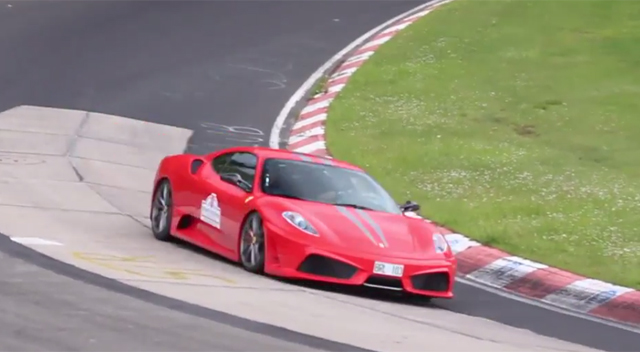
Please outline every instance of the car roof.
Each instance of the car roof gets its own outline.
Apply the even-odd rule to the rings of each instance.
[[[255,154],[262,158],[274,158],[292,160],[311,162],[345,168],[354,170],[363,171],[360,167],[341,160],[320,156],[283,149],[276,149],[268,147],[252,146],[254,147],[237,147],[227,148],[216,153],[217,154],[222,154],[228,152],[238,152],[242,151],[254,153]]]

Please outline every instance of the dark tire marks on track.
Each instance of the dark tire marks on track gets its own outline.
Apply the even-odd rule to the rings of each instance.
[[[79,1],[57,2],[17,2],[13,7],[0,9],[0,105],[0,110],[26,103],[101,112],[136,118],[193,129],[197,131],[192,141],[192,152],[203,152],[238,143],[237,135],[227,136],[204,129],[203,123],[215,123],[230,126],[248,126],[260,130],[264,135],[243,139],[247,143],[266,144],[271,126],[284,103],[314,70],[352,40],[380,23],[420,3],[412,1]]]
[[[637,351],[640,344],[640,334],[569,315],[514,300],[468,285],[458,282],[456,286],[456,299],[448,302],[436,302],[436,306],[450,311],[497,321],[507,325],[533,331],[538,334],[571,342],[606,351],[627,352]]]
[[[127,285],[58,261],[11,241],[7,236],[0,235],[0,349],[7,351],[201,351],[250,351],[255,350],[276,352],[325,351],[363,352],[367,350],[303,334],[219,312],[136,288]]]

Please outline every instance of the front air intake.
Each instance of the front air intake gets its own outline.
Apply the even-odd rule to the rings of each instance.
[[[448,290],[450,282],[450,277],[448,273],[441,272],[439,273],[433,273],[421,274],[415,275],[411,277],[411,282],[415,290],[429,291],[438,292],[444,292]]]
[[[305,258],[305,260],[299,265],[298,271],[309,274],[314,275],[334,278],[339,279],[350,279],[357,272],[357,268],[349,264],[327,257],[315,254],[311,254]]]

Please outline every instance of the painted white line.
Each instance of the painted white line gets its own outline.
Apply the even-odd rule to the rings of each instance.
[[[269,146],[273,148],[279,148],[280,134],[286,120],[290,112],[295,106],[322,76],[330,68],[341,59],[349,52],[364,42],[372,36],[386,27],[416,11],[432,6],[440,2],[436,1],[423,4],[401,14],[374,28],[355,40],[328,60],[328,61],[316,70],[298,89],[291,97],[280,112],[275,121],[270,134]]]
[[[422,11],[415,14],[406,18],[405,20],[416,20],[421,17],[426,15],[432,11],[432,9],[427,9],[429,10]],[[445,2],[449,2],[447,1],[443,1],[443,3]]]
[[[455,255],[468,249],[471,247],[480,246],[480,243],[472,240],[469,238],[463,235],[455,233],[450,234],[445,234],[445,238],[449,244],[454,254]]]
[[[554,304],[532,299],[500,289],[490,287],[483,283],[479,283],[473,280],[467,279],[468,278],[457,277],[456,281],[506,298],[514,300],[559,313],[568,315],[613,327],[640,334],[640,328],[635,328],[631,326],[600,318],[590,315],[569,310],[560,306]]]
[[[308,125],[318,122],[326,120],[327,116],[327,113],[323,113],[301,120],[294,124],[292,131],[294,131]]]
[[[331,102],[333,99],[332,98],[328,98],[315,104],[309,105],[304,108],[301,113],[302,114],[310,113],[311,112],[319,109],[328,107]]]
[[[502,288],[514,282],[535,271],[549,267],[546,265],[534,262],[521,258],[513,256],[498,259],[495,261],[475,271],[468,274],[467,277],[494,287]]]
[[[17,243],[19,243],[25,245],[45,245],[62,246],[63,244],[58,242],[44,239],[36,237],[10,237],[11,240]]]
[[[298,134],[290,136],[289,141],[290,145],[296,143],[313,136],[319,136],[324,135],[325,129],[324,127],[320,126]]]
[[[381,45],[385,43],[393,37],[393,35],[389,35],[385,36],[376,40],[371,41],[362,46],[361,49],[364,49],[372,47]]]
[[[328,82],[329,83],[335,80],[349,76],[356,72],[359,67],[352,67],[352,68],[340,70],[335,72],[330,78]]]
[[[343,62],[345,63],[341,64],[344,65],[352,63],[359,61],[363,61],[369,59],[374,53],[374,51],[368,51],[361,54],[353,56]]]
[[[326,148],[326,143],[323,141],[318,141],[302,147],[300,147],[295,149],[294,151],[302,153],[310,153],[314,152],[318,150],[325,150]]]
[[[341,91],[345,86],[345,84],[335,84],[337,85],[332,85],[328,88],[327,93],[333,93]]]
[[[413,23],[411,22],[405,22],[407,23],[403,23],[393,26],[392,26],[381,32],[381,34],[391,33],[394,32],[399,31],[405,28],[411,24]]]
[[[608,302],[625,293],[633,291],[633,289],[619,286],[593,279],[584,279],[576,281],[565,287],[544,297],[542,301],[553,304],[569,308],[569,309],[582,312],[588,312]]]

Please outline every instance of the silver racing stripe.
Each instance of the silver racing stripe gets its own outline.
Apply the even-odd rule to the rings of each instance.
[[[361,221],[348,211],[348,209],[344,207],[340,206],[336,206],[337,209],[357,226],[359,227],[362,232],[366,234],[373,243],[377,246],[378,244],[377,242],[367,228],[363,225]]]
[[[387,247],[389,246],[385,236],[380,226],[372,219],[368,213],[361,209],[356,209],[356,211],[374,230],[380,238],[381,239],[383,244]]]

